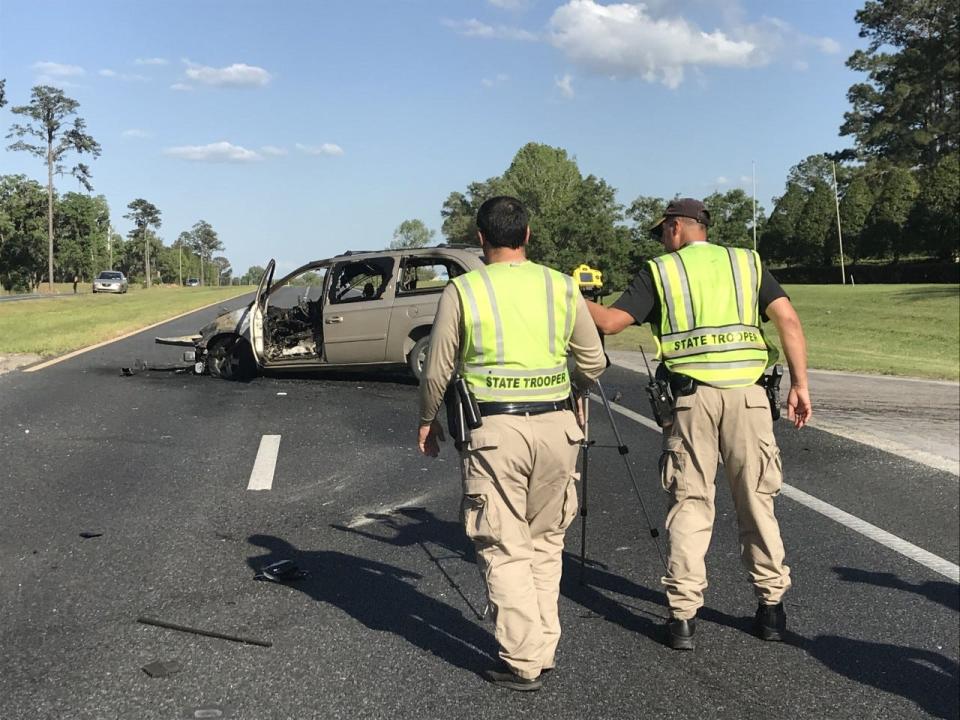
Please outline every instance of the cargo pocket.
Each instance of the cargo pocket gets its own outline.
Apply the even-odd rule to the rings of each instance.
[[[761,494],[778,495],[781,491],[783,482],[781,457],[779,449],[775,442],[760,439],[760,451],[761,467],[759,480],[757,488],[757,492]]]
[[[561,518],[560,530],[566,530],[573,522],[577,514],[579,507],[577,491],[575,482],[579,475],[575,473],[571,478],[566,488]]]
[[[467,494],[463,496],[462,507],[463,521],[466,534],[472,541],[489,544],[495,544],[499,542],[500,536],[500,525],[496,505],[489,503],[487,494]]]
[[[485,493],[494,477],[493,471],[488,458],[491,453],[496,451],[500,444],[500,435],[498,431],[490,428],[479,428],[472,431],[466,443],[462,457],[464,474],[464,494],[468,495]]]
[[[687,457],[682,438],[678,436],[668,436],[664,436],[663,449],[659,462],[662,487],[664,491],[671,493],[678,499],[686,495],[684,479],[683,478]]]

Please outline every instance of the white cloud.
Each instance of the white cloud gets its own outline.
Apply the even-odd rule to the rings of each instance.
[[[464,36],[488,39],[505,39],[510,40],[533,41],[538,39],[537,35],[523,29],[506,26],[492,26],[475,19],[467,20],[444,20],[443,24]]]
[[[489,88],[506,83],[509,79],[509,75],[501,73],[492,78],[484,78],[480,81],[482,85]]]
[[[560,91],[563,96],[568,99],[572,99],[575,95],[572,83],[572,77],[570,74],[566,74],[561,78],[555,78],[555,85]]]
[[[264,155],[271,156],[283,156],[288,154],[288,149],[280,147],[271,145],[265,145],[260,148],[260,152]]]
[[[236,63],[222,68],[217,68],[201,65],[184,60],[187,67],[185,73],[188,79],[204,84],[215,86],[251,86],[262,87],[269,83],[272,77],[265,69],[240,63]]]
[[[85,70],[79,66],[46,61],[39,61],[32,64],[32,69],[45,78],[53,77],[60,78],[81,76],[85,74]]]
[[[550,42],[572,61],[598,73],[607,75],[639,77],[649,82],[660,82],[673,89],[683,82],[685,67],[708,65],[735,67],[745,67],[760,64],[766,60],[753,42],[733,39],[722,31],[704,32],[681,17],[655,18],[648,14],[646,6],[641,3],[599,4],[593,0],[570,0],[555,11],[550,20]]]
[[[122,136],[125,138],[139,138],[137,139],[149,138],[154,135],[148,131],[143,130],[141,129],[133,128],[122,131]]]
[[[807,61],[798,59],[792,63],[792,67],[796,70],[802,72],[809,70],[809,64]]]
[[[530,4],[530,0],[487,0],[489,5],[502,9],[514,11],[526,9]]]
[[[819,38],[814,38],[813,41],[820,51],[826,54],[838,54],[841,50],[841,45],[835,40],[828,37],[823,37]]]
[[[98,74],[103,77],[111,78],[115,78],[126,81],[145,81],[149,79],[143,75],[137,74],[119,73],[111,69],[106,68],[98,71]]]
[[[239,163],[254,161],[262,159],[258,153],[225,141],[199,146],[178,146],[165,149],[164,154],[170,156],[192,161],[220,163],[225,162]]]
[[[176,91],[191,91],[194,89],[191,85],[183,83],[178,83],[171,84],[169,89]]]
[[[134,62],[138,65],[158,65],[160,66],[169,64],[167,59],[156,57],[154,58],[137,58]]]
[[[296,148],[305,154],[322,156],[342,156],[345,152],[339,145],[332,143],[324,143],[318,146],[306,145],[300,143],[296,143]]]

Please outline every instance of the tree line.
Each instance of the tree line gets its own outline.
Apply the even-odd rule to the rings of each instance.
[[[92,196],[91,169],[81,161],[67,169],[65,162],[68,155],[99,157],[101,147],[87,131],[85,122],[77,113],[79,103],[52,86],[35,86],[29,104],[11,107],[11,112],[24,120],[13,123],[6,138],[17,138],[7,149],[26,152],[44,161],[47,173],[46,187],[24,175],[0,175],[0,286],[9,291],[32,291],[46,280],[52,293],[54,281],[69,282],[75,277],[86,282],[103,269],[119,270],[150,288],[154,281],[182,283],[185,277],[197,277],[201,283],[220,284],[231,282],[232,269],[226,257],[213,255],[225,247],[212,226],[203,219],[181,233],[171,246],[166,246],[156,231],[161,225],[161,211],[143,197],[132,200],[124,217],[135,224],[125,239],[113,230],[109,207],[103,195]],[[70,192],[59,195],[54,186],[54,176],[73,175],[88,193]],[[0,80],[0,108],[7,104],[4,80]]]

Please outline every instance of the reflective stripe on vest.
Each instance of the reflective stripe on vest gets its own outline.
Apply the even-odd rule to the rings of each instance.
[[[528,261],[520,264],[496,263],[457,277],[453,281],[460,297],[463,316],[463,334],[460,355],[460,371],[478,401],[509,401],[516,402],[562,400],[569,396],[570,385],[566,353],[575,317],[575,288],[571,277]]]
[[[652,259],[649,264],[662,309],[659,327],[653,328],[659,339],[662,359],[670,370],[679,372],[716,387],[739,387],[754,384],[769,363],[768,347],[760,327],[759,297],[760,261],[756,252],[739,248],[728,248],[705,243],[686,246],[679,251]]]

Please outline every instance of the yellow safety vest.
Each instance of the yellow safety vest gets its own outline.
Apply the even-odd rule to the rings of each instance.
[[[651,325],[660,342],[662,360],[669,370],[689,376],[708,385],[723,388],[748,386],[756,382],[767,366],[776,361],[778,351],[767,344],[760,326],[759,293],[761,266],[759,255],[752,250],[725,247],[705,243],[686,246],[677,251],[648,261],[661,306],[660,326]]]
[[[483,402],[530,402],[563,400],[570,394],[570,382],[566,359],[568,343],[573,330],[576,308],[573,278],[546,267],[527,261],[519,264],[497,263],[467,273],[452,280],[459,294],[463,315],[463,334],[460,351],[460,371],[477,400]]]

